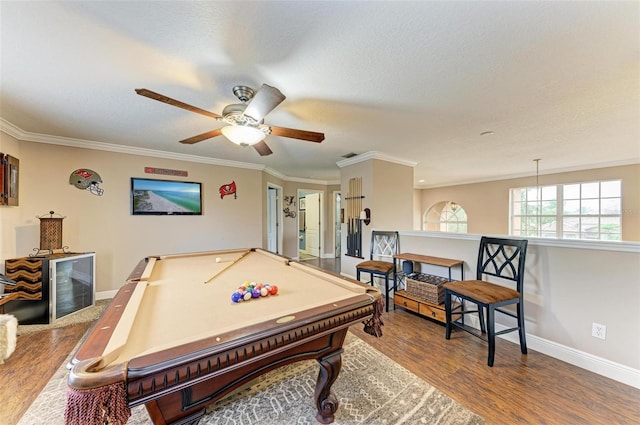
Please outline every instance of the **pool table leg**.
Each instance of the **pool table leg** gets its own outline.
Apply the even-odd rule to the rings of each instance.
[[[338,408],[339,403],[336,397],[330,391],[333,384],[337,378],[340,371],[342,362],[341,359],[342,348],[318,360],[320,367],[318,378],[314,395],[318,412],[316,418],[320,423],[329,424],[334,421],[334,415]]]

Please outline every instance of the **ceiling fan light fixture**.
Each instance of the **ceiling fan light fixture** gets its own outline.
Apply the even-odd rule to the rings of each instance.
[[[232,142],[241,146],[252,146],[260,142],[266,138],[266,134],[258,128],[246,126],[229,125],[222,128],[221,131],[224,136]]]

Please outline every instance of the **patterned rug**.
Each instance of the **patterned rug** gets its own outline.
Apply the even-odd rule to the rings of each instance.
[[[111,301],[111,299],[107,299],[96,301],[95,305],[72,314],[58,320],[51,324],[33,325],[22,325],[18,324],[17,335],[22,335],[39,331],[65,327],[74,324],[87,322],[96,320]]]
[[[441,424],[445,425],[482,424],[483,420],[387,357],[354,335],[348,334],[344,349],[342,369],[332,388],[340,403],[334,423],[338,425],[426,425]],[[277,425],[282,424],[317,425],[313,395],[319,367],[315,360],[295,363],[271,372],[255,380],[248,386],[210,407],[207,415],[201,419],[200,425]],[[17,425],[63,424],[67,371],[63,364]],[[143,406],[134,408],[128,423],[138,425],[151,423]]]

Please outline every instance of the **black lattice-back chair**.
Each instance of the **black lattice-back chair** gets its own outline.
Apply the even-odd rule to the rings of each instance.
[[[525,327],[523,288],[525,262],[528,240],[523,240],[481,237],[478,259],[476,280],[470,280],[449,282],[445,284],[446,340],[450,339],[451,332],[453,327],[458,327],[488,342],[488,366],[493,366],[495,351],[495,336],[518,330],[519,334],[521,353],[527,354]],[[495,332],[495,316],[497,312],[516,318],[517,326]],[[464,323],[465,315],[478,313],[480,325],[480,331]],[[474,310],[466,310],[463,301],[455,308],[451,298],[472,303],[478,307]],[[515,312],[500,308],[511,304],[516,304]],[[496,284],[486,280],[491,278]],[[451,320],[455,314],[457,320]],[[502,285],[509,284],[512,288]]]
[[[357,280],[360,280],[361,273],[370,273],[370,283],[373,287],[374,283],[374,277],[380,277],[385,279],[385,291],[386,309],[388,312],[389,300],[389,294],[393,289],[390,285],[390,279],[395,279],[394,255],[399,253],[399,233],[396,231],[377,231],[373,230],[371,235],[370,256],[370,260],[359,263],[356,267],[357,271]]]

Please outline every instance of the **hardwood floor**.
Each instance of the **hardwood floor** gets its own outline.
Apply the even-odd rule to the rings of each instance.
[[[384,315],[383,337],[377,339],[362,332],[361,326],[352,327],[352,332],[403,366],[485,419],[487,424],[563,424],[620,425],[640,423],[640,390],[617,382],[530,350],[528,356],[521,355],[518,345],[502,340],[497,341],[495,364],[493,368],[486,367],[486,344],[462,332],[455,332],[450,341],[444,340],[444,329],[442,325],[398,309]],[[89,327],[89,323],[19,336],[16,350],[0,369],[0,425],[15,425],[42,388]],[[52,419],[52,424],[61,422]]]
[[[341,263],[339,258],[326,258],[312,257],[305,260],[300,260],[305,264],[310,265],[324,269],[340,275],[341,269]]]
[[[32,333],[18,336],[16,349],[0,368],[0,425],[15,425],[25,412],[36,397],[91,325],[91,323],[82,323],[67,327]],[[57,421],[51,423],[63,423]]]
[[[444,326],[397,308],[384,315],[383,337],[377,339],[365,334],[360,328],[352,327],[350,331],[395,361],[485,419],[487,424],[587,424],[592,425],[629,424],[640,424],[640,390],[623,384],[531,350],[528,355],[521,355],[519,345],[500,339],[496,342],[496,354],[494,368],[486,366],[487,347],[485,343],[461,331],[453,333],[450,341],[444,339]]]

